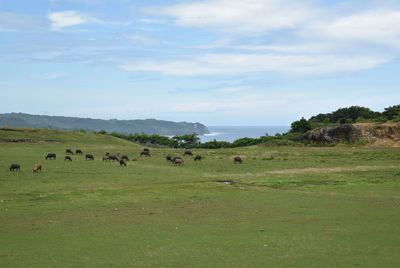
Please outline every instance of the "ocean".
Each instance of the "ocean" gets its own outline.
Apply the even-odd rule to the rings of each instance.
[[[199,136],[201,142],[206,142],[215,140],[220,141],[224,141],[231,142],[238,139],[246,137],[253,138],[257,138],[261,136],[265,136],[267,132],[267,134],[271,136],[275,135],[277,133],[284,133],[290,130],[290,126],[207,126],[211,134],[207,134]]]

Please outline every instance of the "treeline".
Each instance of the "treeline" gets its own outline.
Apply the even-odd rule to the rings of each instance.
[[[145,145],[162,146],[174,148],[189,148],[187,149],[196,148],[212,149],[225,148],[233,148],[254,145],[261,144],[263,143],[270,146],[299,146],[304,145],[304,143],[292,141],[287,138],[291,135],[289,134],[277,134],[274,136],[262,136],[258,138],[249,138],[247,137],[238,139],[232,142],[220,141],[216,141],[216,140],[203,143],[201,142],[197,134],[188,134],[180,136],[176,136],[170,137],[158,135],[149,135],[142,133],[136,133],[127,135],[115,132],[109,133],[109,135],[130,141],[136,143]],[[104,131],[100,131],[101,134],[108,134]]]
[[[369,109],[369,108],[357,106],[353,106],[346,108],[341,108],[331,113],[321,114],[314,116],[307,120],[305,118],[301,118],[301,119],[292,123],[290,133],[304,133],[309,130],[319,127],[336,124],[357,123],[375,123],[396,122],[400,122],[400,105],[396,105],[385,108],[383,112],[376,112]]]
[[[145,145],[162,146],[174,148],[203,148],[207,149],[232,148],[262,144],[269,146],[297,146],[312,145],[312,143],[304,141],[295,141],[290,139],[315,128],[320,127],[337,124],[358,123],[373,123],[400,122],[400,105],[396,105],[385,108],[383,112],[376,112],[364,107],[357,106],[353,106],[346,108],[341,108],[331,113],[321,114],[314,116],[307,120],[303,118],[291,124],[291,130],[287,133],[277,134],[274,136],[265,135],[258,138],[250,138],[246,137],[238,139],[232,142],[220,141],[211,141],[202,143],[197,134],[189,134],[178,136],[169,137],[155,134],[149,135],[144,133],[124,134],[113,132],[108,135],[110,135],[133,142]],[[97,133],[107,134],[106,130]]]

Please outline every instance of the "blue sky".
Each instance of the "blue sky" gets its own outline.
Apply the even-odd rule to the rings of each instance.
[[[204,1],[152,0],[0,0],[0,113],[14,112],[99,118],[136,119],[152,118],[176,121],[202,122],[207,125],[288,125],[295,120],[353,105],[365,106],[377,111],[400,102],[400,2],[393,0],[368,1],[351,0],[345,1],[335,0],[208,0]]]

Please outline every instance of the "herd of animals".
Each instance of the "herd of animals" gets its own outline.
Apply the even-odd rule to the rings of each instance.
[[[111,162],[118,162],[120,166],[125,166],[127,165],[126,161],[130,161],[129,157],[126,155],[121,155],[120,153],[114,154],[116,155],[106,152],[104,156],[102,157],[102,161]],[[167,154],[166,159],[175,165],[183,166],[184,160],[179,156],[173,157]],[[72,157],[71,157],[74,153],[71,149],[66,149],[66,154],[63,161],[72,161]],[[9,168],[10,171],[20,171],[21,165],[17,163],[12,163]],[[140,153],[141,158],[143,156],[149,157],[151,156],[149,148],[144,148]],[[56,160],[56,153],[48,153],[45,158],[45,160]],[[42,168],[42,164],[36,164],[32,170],[34,173],[41,172]],[[85,156],[85,160],[94,160],[94,156],[88,152]],[[239,155],[234,158],[234,163],[242,163],[243,161]],[[188,156],[193,156],[193,153],[189,150],[185,150],[183,155]],[[83,155],[82,150],[76,148],[75,153],[76,155]],[[202,157],[201,155],[197,155],[194,157],[194,161],[201,161]],[[133,157],[132,161],[137,161],[137,158]]]

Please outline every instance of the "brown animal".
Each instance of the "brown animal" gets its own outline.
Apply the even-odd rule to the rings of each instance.
[[[109,161],[109,157],[107,156],[103,156],[102,159],[102,161]]]
[[[174,159],[174,162],[172,162],[176,165],[180,165],[181,167],[184,163],[184,160],[179,158]]]
[[[33,172],[37,173],[35,172],[41,172],[42,168],[42,165],[40,164],[35,164],[34,169],[33,167]]]

